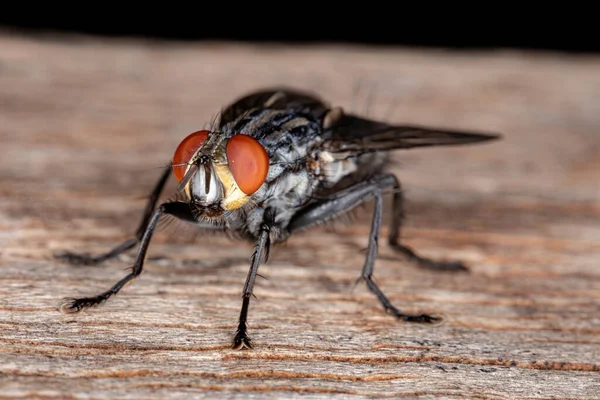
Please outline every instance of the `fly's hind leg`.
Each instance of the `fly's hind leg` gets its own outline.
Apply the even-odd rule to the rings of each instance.
[[[447,261],[435,260],[421,256],[412,249],[399,241],[401,224],[404,218],[404,198],[401,186],[397,178],[393,176],[394,182],[394,191],[392,217],[389,228],[388,244],[396,251],[404,255],[409,261],[413,261],[420,267],[432,270],[441,271],[457,272],[462,271],[468,271],[468,268],[460,261]]]
[[[97,265],[107,260],[114,258],[127,251],[135,247],[141,240],[151,220],[156,204],[170,174],[171,170],[170,164],[163,172],[160,178],[156,184],[147,202],[145,210],[141,221],[138,227],[135,237],[126,240],[109,251],[108,252],[94,255],[77,253],[68,251],[58,253],[53,256],[58,259],[65,262],[76,265],[83,265],[88,266]]]
[[[359,281],[364,279],[370,291],[376,295],[385,311],[404,321],[423,323],[432,323],[439,322],[439,318],[426,314],[408,314],[395,307],[379,287],[373,279],[374,264],[378,253],[378,242],[382,220],[383,210],[383,194],[385,190],[394,187],[397,183],[396,178],[392,175],[387,174],[376,177],[370,181],[357,184],[332,196],[326,200],[307,207],[294,216],[288,227],[290,233],[333,218],[342,213],[346,212],[367,201],[374,199],[375,204],[368,244],[367,254]]]

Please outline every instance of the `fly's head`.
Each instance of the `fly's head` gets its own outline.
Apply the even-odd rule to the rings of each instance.
[[[266,151],[258,141],[247,135],[243,134],[225,135],[220,132],[213,132],[206,130],[201,130],[190,134],[181,142],[175,152],[172,162],[172,171],[179,183],[179,189],[185,193],[189,201],[205,216],[211,218],[219,218],[224,212],[232,211],[241,207],[249,201],[251,195],[260,189],[266,178],[269,167],[269,159]]]

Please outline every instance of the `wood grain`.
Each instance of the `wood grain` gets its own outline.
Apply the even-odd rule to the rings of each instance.
[[[600,57],[504,52],[462,53],[385,48],[325,46],[290,47],[213,43],[187,43],[102,40],[78,37],[24,37],[4,33],[0,38],[0,326],[0,398],[348,398],[367,397],[513,399],[598,399],[600,384]],[[202,237],[183,225],[164,226],[152,243],[143,276],[106,304],[78,315],[62,315],[55,310],[60,298],[103,291],[124,275],[134,252],[98,267],[72,267],[53,260],[52,253],[66,249],[88,252],[106,251],[134,232],[149,191],[183,135],[206,126],[223,104],[254,88],[284,84],[317,91],[330,102],[393,121],[503,132],[503,141],[487,145],[396,153],[391,169],[402,180],[408,199],[404,241],[428,256],[465,260],[472,268],[470,274],[445,274],[419,269],[401,259],[382,243],[374,275],[392,301],[404,310],[441,313],[447,319],[441,326],[427,327],[399,322],[386,315],[364,285],[353,285],[361,269],[369,226],[369,206],[359,212],[353,222],[315,229],[292,238],[285,246],[274,249],[269,263],[261,266],[248,326],[257,348],[240,352],[228,349],[239,311],[252,246],[219,237]]]

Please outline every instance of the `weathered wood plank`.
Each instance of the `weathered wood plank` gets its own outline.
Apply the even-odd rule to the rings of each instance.
[[[0,326],[0,395],[9,398],[204,398],[326,397],[517,398],[598,398],[600,383],[600,58],[551,54],[418,52],[399,49],[340,48],[335,46],[290,48],[224,44],[187,44],[14,37],[0,36]],[[251,247],[219,237],[202,237],[182,226],[168,226],[155,237],[143,276],[106,305],[78,315],[61,315],[55,306],[62,297],[103,291],[122,276],[134,253],[96,268],[70,267],[52,259],[57,250],[104,251],[130,235],[138,223],[146,196],[183,135],[206,125],[222,105],[250,89],[284,83],[320,92],[328,100],[349,107],[397,121],[504,132],[503,142],[466,148],[431,149],[398,153],[391,169],[400,176],[408,197],[405,241],[429,256],[464,259],[472,268],[471,274],[444,274],[421,270],[402,261],[382,243],[375,276],[394,303],[407,310],[439,312],[448,319],[436,328],[400,323],[383,314],[376,300],[361,284],[355,287],[369,228],[369,207],[352,224],[314,229],[273,250],[271,261],[262,267],[250,310],[250,331],[257,348],[239,353],[228,348],[236,323]]]

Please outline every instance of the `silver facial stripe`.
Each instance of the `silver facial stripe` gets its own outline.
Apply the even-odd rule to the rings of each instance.
[[[215,172],[214,168],[207,168],[203,166],[200,166],[198,171],[194,176],[191,183],[191,188],[192,196],[201,202],[206,204],[217,203],[221,201],[223,196],[223,190],[219,179]]]

